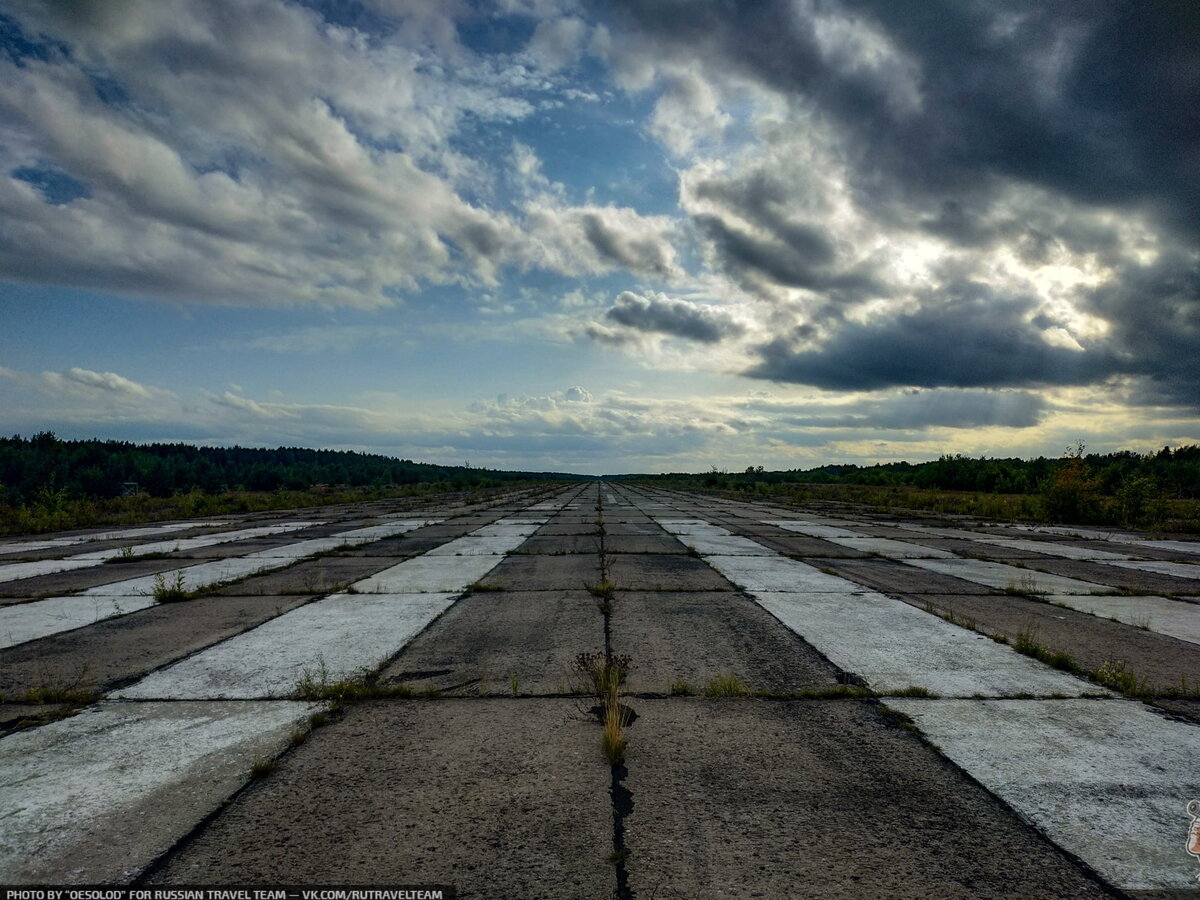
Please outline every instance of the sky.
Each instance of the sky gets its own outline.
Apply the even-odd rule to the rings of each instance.
[[[1094,452],[1200,443],[1200,3],[1195,0],[795,0],[788,2],[470,0],[0,0],[0,433],[128,440],[353,449],[430,462],[585,474],[795,468],[967,456],[1058,456],[1081,441]]]

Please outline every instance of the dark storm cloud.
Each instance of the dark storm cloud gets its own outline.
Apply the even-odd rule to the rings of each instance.
[[[817,13],[842,15],[877,29],[918,68],[919,105],[896,104],[894,67],[844,64],[820,47],[814,15],[783,1],[739,4],[671,0],[652,4],[631,1],[619,4],[628,24],[663,53],[703,59],[715,70],[733,71],[811,103],[838,122],[847,137],[846,151],[857,155],[857,185],[865,199],[881,200],[890,193],[942,197],[976,193],[994,177],[1016,178],[1092,204],[1117,205],[1153,203],[1178,227],[1200,234],[1200,180],[1195,149],[1200,143],[1200,117],[1193,114],[1200,91],[1200,4],[1187,0],[1148,3],[1084,0],[1046,4],[1032,0],[999,4],[938,0],[912,4],[884,0],[813,4]]]
[[[726,314],[706,306],[683,300],[673,299],[661,294],[645,297],[626,290],[618,296],[613,306],[605,314],[606,319],[634,330],[666,334],[704,343],[714,343],[743,333],[744,327]]]
[[[833,390],[871,390],[895,386],[992,388],[1032,385],[1090,383],[1128,368],[1105,352],[1068,349],[1046,343],[1035,324],[1023,320],[1033,301],[995,296],[985,285],[967,284],[950,291],[951,299],[927,303],[915,312],[876,318],[867,323],[845,322],[828,340],[815,347],[800,337],[780,337],[758,348],[762,360],[746,374],[777,381],[803,383]]]

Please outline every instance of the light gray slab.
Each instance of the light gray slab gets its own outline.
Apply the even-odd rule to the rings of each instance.
[[[1190,542],[1170,540],[1146,540],[1140,542],[1140,545],[1158,549],[1193,554],[1200,555],[1200,542]]]
[[[1187,803],[1200,797],[1200,725],[1166,719],[1137,702],[1122,700],[975,701],[888,699],[887,705],[908,715],[945,755],[1038,827],[1055,843],[1082,859],[1109,882],[1124,890],[1196,889],[1197,862],[1184,851],[1188,826]]]
[[[528,535],[524,533],[501,535],[481,535],[474,533],[448,542],[427,552],[426,556],[490,556],[506,554],[522,544]]]
[[[976,541],[986,541],[992,535],[967,530],[924,525],[915,523],[905,523],[895,526],[903,529],[929,535],[933,537],[969,540]]]
[[[827,539],[832,538],[860,538],[864,536],[862,533],[830,525],[814,523],[802,520],[764,520],[763,524],[772,525],[790,531],[812,537]]]
[[[1113,619],[1158,633],[1195,643],[1200,643],[1200,605],[1193,603],[1156,596],[1047,595],[1046,601],[1088,613]]]
[[[91,560],[65,559],[51,559],[11,563],[0,567],[0,582],[7,582],[95,566],[98,562]]]
[[[1200,565],[1165,561],[1114,561],[1107,564],[1129,569],[1151,572],[1185,579],[1200,580]]]
[[[1113,587],[989,561],[956,558],[952,559],[903,559],[903,563],[998,589],[1011,589],[1033,593],[1082,594],[1113,592]]]
[[[752,591],[831,592],[835,593],[864,592],[868,589],[837,576],[826,574],[811,566],[783,556],[714,556],[705,557],[705,561],[738,587]]]
[[[82,596],[113,596],[147,594],[152,595],[161,579],[168,586],[174,586],[177,574],[182,573],[183,577],[182,588],[191,591],[290,565],[292,559],[258,559],[243,557],[235,557],[169,570],[164,572],[92,587],[82,592]]]
[[[0,544],[0,553],[6,554],[20,552],[28,552],[93,542],[106,541],[168,533],[176,531],[221,524],[223,523],[197,522],[174,523],[129,529],[104,531],[82,535],[68,536],[29,541],[8,542]]]
[[[484,555],[470,554],[459,556],[447,556],[426,554],[403,562],[353,584],[354,589],[363,593],[461,592],[483,577],[500,563],[504,557],[493,554]]]
[[[321,538],[317,538],[247,554],[245,558],[279,558],[298,559],[346,546],[358,546],[408,532],[442,520],[436,519],[412,519],[386,523],[347,531]]]
[[[730,534],[718,535],[691,534],[678,536],[687,545],[703,555],[777,556],[777,552],[749,539]]]
[[[1092,561],[1129,560],[1134,558],[1127,554],[1051,542],[1019,539],[986,538],[983,542],[997,546],[1020,550],[1025,550],[1045,555],[1077,560]]]
[[[245,782],[255,759],[276,754],[285,744],[295,723],[318,707],[312,704],[293,702],[230,703],[102,703],[67,719],[0,738],[0,880],[7,883],[126,884],[134,875],[171,846]]]
[[[753,590],[752,596],[766,609],[842,669],[863,676],[874,691],[894,691],[916,686],[944,696],[990,696],[1020,694],[1076,696],[1096,690],[1095,686],[1022,655],[984,636],[954,625],[900,601],[877,593],[784,593]]]
[[[660,518],[655,521],[667,532],[674,535],[726,535],[732,533],[725,529],[700,519],[682,519]]]
[[[376,667],[398,652],[404,644],[453,603],[456,593],[423,593],[419,594],[338,594],[293,610],[146,677],[113,695],[125,699],[243,699],[291,696],[305,674],[335,682]]]
[[[0,608],[0,649],[53,634],[86,626],[102,620],[128,614],[155,605],[156,601],[149,595],[127,596],[74,596],[56,597]]]
[[[153,542],[120,549],[110,549],[75,555],[71,559],[89,559],[101,562],[109,559],[118,558],[123,554],[137,555],[152,553],[166,553],[190,550],[295,531],[321,524],[317,522],[296,522],[276,525],[256,527],[221,533],[203,535],[195,537]]]
[[[947,551],[927,547],[909,542],[884,538],[859,536],[850,538],[836,537],[825,537],[824,539],[835,544],[864,552],[874,553],[890,559],[904,559],[927,558],[940,559],[955,558],[954,554]]]

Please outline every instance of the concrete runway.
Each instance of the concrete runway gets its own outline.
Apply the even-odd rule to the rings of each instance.
[[[585,483],[498,495],[470,506],[432,498],[423,508],[382,503],[63,536],[0,545],[11,579],[0,583],[0,629],[12,622],[0,659],[0,883],[454,883],[461,897],[1200,897],[1200,864],[1185,852],[1188,800],[1200,799],[1200,583],[1196,541],[1147,539],[1145,535],[868,515],[849,507],[800,508],[608,483]],[[604,759],[595,699],[580,691],[579,654],[629,658],[627,751],[619,765]],[[149,586],[178,572],[202,594],[183,602],[155,603]],[[1131,700],[1077,673],[1104,669],[1133,676],[1140,697]],[[311,687],[372,683],[362,699],[332,709]],[[1019,639],[1073,660],[1056,669],[1013,648]],[[154,536],[155,559],[137,560],[136,540]],[[80,709],[36,705],[71,691]]]

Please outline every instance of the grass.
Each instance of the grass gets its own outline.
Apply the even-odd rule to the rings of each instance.
[[[275,771],[277,767],[277,763],[275,759],[267,757],[261,757],[252,764],[250,772],[252,778],[258,779],[266,777]]]
[[[691,685],[684,681],[680,680],[675,680],[668,686],[668,696],[691,696],[695,695],[696,691]]]
[[[183,602],[193,599],[202,592],[198,589],[189,591],[185,587],[185,573],[179,569],[172,580],[168,581],[165,573],[157,573],[154,579],[153,596],[157,603]]]
[[[748,685],[732,673],[719,673],[704,687],[703,695],[710,698],[721,697],[735,697],[750,696],[752,692]]]
[[[628,741],[627,728],[632,719],[632,713],[621,701],[621,687],[624,683],[631,667],[631,658],[627,655],[613,655],[599,651],[579,653],[575,658],[574,673],[583,692],[596,696],[600,701],[599,711],[602,727],[602,749],[605,758],[612,767],[623,762]]]
[[[131,548],[124,548],[118,555],[105,559],[103,564],[112,564],[160,560],[172,558],[172,553],[165,551],[156,551],[137,554],[133,553]]]
[[[606,760],[614,766],[623,762],[628,741],[627,732],[630,716],[627,708],[614,696],[605,700],[603,707],[603,723],[602,746]]]
[[[1012,643],[1012,647],[1018,652],[1036,659],[1055,669],[1075,674],[1083,674],[1083,671],[1070,654],[1063,650],[1054,650],[1046,647],[1038,641],[1036,630],[1031,627],[1026,627],[1018,632],[1015,639]]]
[[[404,684],[380,684],[374,681],[373,674],[365,670],[360,670],[348,677],[335,680],[331,677],[324,659],[320,659],[316,669],[304,671],[293,692],[294,699],[313,701],[327,701],[342,705],[373,699],[406,698],[414,696],[412,688]]]

